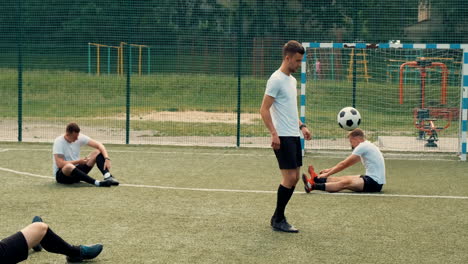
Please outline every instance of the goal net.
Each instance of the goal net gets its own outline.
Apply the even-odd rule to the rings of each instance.
[[[305,149],[350,149],[349,143],[346,138],[347,132],[337,125],[337,115],[340,109],[349,106],[355,107],[360,113],[362,118],[360,126],[366,133],[369,140],[375,143],[383,150],[394,151],[439,152],[457,153],[466,158],[466,112],[463,108],[464,97],[463,86],[463,45],[385,44],[376,45],[369,44],[305,43],[306,51],[302,65],[302,82],[301,115],[313,133],[313,141],[306,142]]]

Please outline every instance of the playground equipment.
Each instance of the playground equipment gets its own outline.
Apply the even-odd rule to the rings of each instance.
[[[138,73],[141,77],[142,73],[142,58],[143,58],[142,54],[143,48],[147,48],[147,69],[148,75],[150,72],[150,55],[151,57],[150,47],[146,45],[133,44],[129,44],[125,42],[121,42],[119,51],[120,51],[119,59],[120,63],[120,69],[119,74],[123,75],[124,71],[124,66],[123,68],[124,62],[124,47],[125,45],[129,46],[130,51],[128,61],[129,59],[130,69],[132,69],[132,48],[137,46],[138,50]]]
[[[361,52],[355,54],[354,48],[352,48],[350,53],[350,57],[348,71],[348,76],[347,74],[348,81],[351,81],[353,77],[353,73],[354,61],[356,61],[356,70],[360,72],[362,74],[357,76],[365,79],[367,83],[371,77],[368,73],[368,63],[366,51],[363,48]],[[354,60],[354,56],[357,56],[358,59]]]
[[[110,74],[111,70],[110,71],[111,59],[111,49],[117,49],[118,54],[120,55],[120,47],[106,45],[102,44],[94,43],[88,43],[88,73],[91,73],[91,47],[94,46],[96,47],[96,74],[99,76],[101,72],[101,48],[107,48],[107,73]],[[117,63],[117,72],[119,69],[119,67]]]
[[[427,68],[440,67],[442,76],[441,83],[441,105],[446,105],[448,71],[446,65],[443,63],[420,59],[422,60],[412,61],[401,64],[400,69],[399,103],[403,105],[403,89],[404,71],[406,66],[419,69],[420,75],[420,107],[413,110],[413,120],[415,126],[419,131],[419,135],[418,139],[423,140],[427,139],[426,147],[437,147],[436,141],[438,141],[438,132],[447,128],[451,125],[451,121],[453,118],[453,110],[449,108],[435,108],[425,107],[425,84],[427,75],[426,70]],[[440,118],[448,120],[444,126],[436,126],[435,123]],[[430,137],[426,138],[426,133]]]
[[[146,49],[147,53],[147,73],[150,74],[151,70],[151,56],[150,47],[146,45],[133,44],[129,44],[125,42],[120,42],[120,46],[112,46],[96,43],[88,43],[88,72],[90,75],[92,71],[91,68],[92,63],[91,56],[91,47],[96,47],[96,74],[99,76],[101,72],[101,48],[107,48],[107,73],[110,74],[111,72],[111,60],[112,54],[111,50],[116,48],[117,52],[116,69],[117,74],[122,75],[124,74],[124,61],[125,56],[124,47],[127,45],[130,50],[129,50],[127,59],[129,64],[129,68],[132,69],[132,61],[133,63],[132,54],[132,48],[138,48],[138,73],[141,77],[142,73],[143,53],[143,49]]]

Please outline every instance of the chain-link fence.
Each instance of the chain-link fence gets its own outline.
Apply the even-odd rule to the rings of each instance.
[[[391,41],[410,43],[468,43],[468,8],[465,0],[460,0],[332,1],[199,0],[93,1],[19,0],[0,2],[0,132],[0,140],[50,142],[64,131],[67,122],[77,122],[85,134],[107,143],[243,146],[268,146],[269,136],[258,113],[268,76],[281,64],[281,46],[290,39],[306,42],[348,42],[387,43]],[[349,65],[349,54],[341,64],[343,72]],[[393,69],[381,60],[391,74]],[[368,72],[383,71],[370,68]],[[382,86],[389,80],[382,78]],[[372,52],[371,56],[383,56]]]

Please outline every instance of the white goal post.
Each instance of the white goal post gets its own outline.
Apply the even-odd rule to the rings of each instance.
[[[364,57],[358,58],[359,61],[355,62],[358,56],[358,50],[362,50],[372,52],[371,50],[382,50],[379,52],[387,52],[391,53],[400,50],[429,50],[434,51],[434,53],[444,50],[457,50],[457,52],[461,52],[461,59],[456,66],[462,69],[457,72],[456,78],[460,77],[460,94],[455,98],[460,98],[459,105],[452,107],[457,109],[450,115],[458,115],[451,120],[458,120],[458,131],[456,136],[457,138],[457,149],[456,151],[461,161],[466,161],[467,157],[468,106],[468,44],[404,44],[382,43],[377,44],[355,43],[321,43],[303,42],[302,44],[306,50],[301,67],[301,84],[300,107],[300,118],[303,123],[306,123],[306,109],[310,109],[311,106],[306,104],[306,87],[319,84],[323,84],[326,88],[322,88],[321,92],[330,90],[325,90],[334,84],[331,81],[333,75],[333,81],[335,77],[333,70],[328,70],[328,77],[325,77],[326,80],[321,79],[321,75],[324,68],[319,64],[318,59],[322,55],[318,52],[322,49],[334,50],[339,49],[346,52],[346,56],[340,53],[344,61],[341,65],[342,71],[341,82],[343,85],[347,80],[349,86],[351,86],[350,82],[356,83],[356,68],[358,63],[365,64],[362,72],[358,72],[358,78],[361,86],[366,85],[370,87],[373,85],[378,86],[380,85],[385,86],[383,77],[373,84],[369,84],[372,82],[372,69],[368,69],[367,66],[372,67],[371,63],[368,65],[365,52],[364,53]],[[421,104],[421,108],[424,108],[424,79],[418,80],[420,74],[426,76],[425,67],[420,73],[414,70],[414,77],[408,78],[405,77],[405,82],[410,80],[411,78],[415,81],[411,84],[416,87],[421,81],[421,92],[417,89],[413,88],[418,95],[414,97],[418,100],[416,104]],[[401,72],[408,63],[403,62],[405,58],[402,55],[402,60],[393,64],[393,75],[387,68],[387,73],[393,80],[392,92],[394,91],[393,87],[398,85],[398,79],[398,71],[400,71],[399,79],[400,85],[400,90],[403,82]],[[371,126],[375,123],[379,123],[379,120],[386,118],[382,115],[375,114],[375,122],[371,124],[370,120],[363,129],[368,130],[375,129]],[[378,58],[378,52],[375,57],[380,62],[379,67],[389,67],[388,65],[391,59]],[[327,57],[325,61],[322,65],[333,63],[337,60],[331,54],[331,59]],[[312,53],[320,55],[314,55],[315,57],[313,65],[308,60],[308,54]],[[428,73],[428,76],[438,76],[442,70],[430,70],[434,73]],[[303,138],[301,140],[303,155],[305,152],[306,144]],[[366,114],[360,110],[364,124],[366,121]],[[416,115],[419,118],[420,113],[415,111],[414,115],[415,117],[415,125],[417,125]],[[450,70],[447,70],[448,74],[452,74],[451,77],[455,78],[454,71]],[[436,152],[438,148],[433,148],[429,150]],[[310,91],[307,92],[314,98],[314,94]],[[392,100],[396,97],[393,94],[390,96]],[[332,116],[336,116],[336,112],[329,114]],[[310,120],[310,123],[314,123],[317,120]],[[402,97],[402,89],[400,92],[400,97]],[[445,63],[440,62],[439,65],[443,65]],[[353,92],[353,104],[354,102],[354,90]],[[315,70],[312,74],[310,69]],[[432,128],[435,128],[433,124],[431,122]],[[342,105],[343,107],[352,105]],[[432,120],[428,118],[428,123]],[[386,70],[378,69],[383,72]],[[317,105],[322,102],[316,102]],[[312,75],[313,77],[308,76],[308,74]],[[334,136],[332,137],[339,138],[338,136]],[[440,83],[440,79],[436,80]],[[331,117],[328,119],[330,123]],[[425,126],[429,126],[427,122]],[[451,129],[455,129],[453,125]],[[353,63],[353,57],[354,59],[354,66]],[[354,72],[351,73],[353,68]]]

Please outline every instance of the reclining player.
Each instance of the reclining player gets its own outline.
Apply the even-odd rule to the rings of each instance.
[[[28,252],[31,248],[36,252],[44,249],[49,252],[66,255],[67,262],[80,262],[87,259],[92,259],[98,256],[101,252],[104,245],[98,244],[87,246],[82,245],[76,246],[68,243],[50,229],[49,225],[43,222],[41,217],[35,216],[33,219],[33,223],[25,227],[20,231],[0,241],[0,263],[5,264],[11,264],[21,262],[28,258]]]

